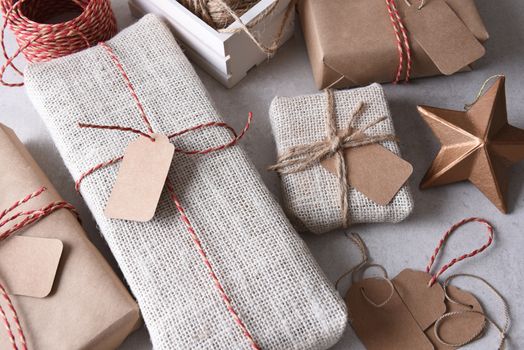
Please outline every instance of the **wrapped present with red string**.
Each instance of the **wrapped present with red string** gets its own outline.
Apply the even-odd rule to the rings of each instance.
[[[281,176],[284,207],[291,220],[299,230],[319,234],[361,223],[401,222],[413,211],[414,203],[407,182],[413,171],[411,164],[402,159],[390,111],[382,88],[378,83],[366,87],[344,91],[326,90],[322,93],[292,97],[276,97],[272,102],[269,113],[278,154],[277,163],[269,168]]]
[[[30,98],[43,118],[80,192],[90,208],[140,306],[155,349],[327,349],[336,343],[344,331],[347,317],[344,303],[326,278],[268,190],[264,186],[254,167],[237,143],[246,134],[251,118],[239,134],[222,121],[195,72],[165,25],[156,16],[148,15],[107,42],[78,53],[43,63],[31,63],[25,71],[26,85]]]
[[[490,37],[475,6],[474,0],[359,0],[343,1],[302,0],[299,4],[299,13],[316,84],[320,90],[327,87],[338,88],[364,85],[375,82],[407,82],[412,78],[440,75],[450,75],[460,71],[471,71],[471,65],[485,54],[484,42]]]
[[[34,349],[45,350],[68,349],[116,349],[129,334],[142,323],[137,304],[103,257],[89,240],[78,219],[78,214],[72,205],[64,201],[12,130],[0,124],[0,162],[2,166],[0,173],[0,313],[3,326],[0,335],[0,349]]]

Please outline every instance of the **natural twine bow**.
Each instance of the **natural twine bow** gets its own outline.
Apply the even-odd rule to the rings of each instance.
[[[341,205],[342,226],[346,228],[349,224],[348,183],[345,158],[343,153],[346,149],[365,146],[382,142],[396,140],[395,136],[391,134],[380,134],[371,136],[364,133],[369,129],[387,119],[387,117],[381,117],[367,124],[361,128],[353,128],[352,123],[360,116],[363,105],[362,101],[358,103],[356,108],[351,114],[349,121],[344,129],[337,131],[336,122],[336,115],[333,89],[325,89],[327,101],[326,120],[326,138],[322,141],[291,147],[278,157],[278,163],[268,168],[281,174],[289,174],[303,171],[324,160],[335,157],[336,162],[337,178],[339,181],[339,194]]]

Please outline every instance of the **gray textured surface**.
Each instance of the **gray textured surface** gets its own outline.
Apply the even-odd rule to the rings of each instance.
[[[423,269],[441,234],[454,222],[468,216],[482,216],[492,221],[496,227],[496,242],[485,254],[453,268],[452,272],[466,272],[477,273],[492,282],[509,300],[513,321],[510,337],[510,349],[524,348],[523,322],[524,304],[521,292],[524,287],[524,256],[520,253],[524,247],[524,163],[514,167],[511,178],[509,200],[510,214],[503,215],[469,183],[458,184],[422,192],[417,190],[417,185],[439,146],[416,112],[415,104],[426,104],[449,108],[460,109],[464,102],[471,100],[485,78],[496,73],[505,73],[507,77],[508,110],[510,121],[516,126],[524,128],[524,62],[524,2],[512,0],[478,0],[477,3],[492,37],[487,44],[487,55],[477,64],[474,72],[448,77],[441,77],[419,80],[407,86],[385,86],[404,157],[415,165],[415,173],[411,181],[415,199],[415,211],[408,220],[400,224],[364,225],[352,227],[364,237],[374,261],[384,265],[392,276],[406,267]],[[234,89],[226,90],[206,74],[198,71],[225,119],[240,128],[248,111],[253,111],[256,118],[253,129],[243,143],[271,191],[278,195],[279,182],[276,176],[264,171],[275,159],[274,143],[271,136],[268,115],[269,102],[276,95],[292,96],[316,91],[314,86],[301,34],[296,35],[273,60],[254,70]],[[0,88],[0,120],[14,129],[65,198],[79,208],[87,230],[92,238],[106,256],[111,257],[107,247],[97,232],[95,225],[80,197],[74,192],[73,183],[58,154],[44,126],[28,100],[23,89]],[[313,253],[333,282],[345,269],[358,262],[358,253],[339,231],[322,236],[304,236]],[[475,247],[486,238],[482,230],[473,224],[452,237],[441,262]],[[127,340],[122,349],[146,350],[151,348],[146,330],[141,329]],[[123,0],[118,0],[113,2],[120,26],[126,26],[133,21]],[[480,292],[479,296],[494,319],[501,320],[501,311],[497,302],[486,293]],[[363,349],[350,327],[336,349]],[[476,349],[494,349],[496,342],[496,334],[492,329],[486,338],[469,347]],[[463,287],[476,289],[478,285],[462,283]],[[15,48],[11,39],[9,48]],[[340,288],[345,292],[347,283]]]

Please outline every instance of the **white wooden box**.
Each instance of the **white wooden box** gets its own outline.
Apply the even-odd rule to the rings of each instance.
[[[255,66],[265,61],[269,58],[248,36],[245,32],[221,33],[210,26],[175,0],[129,0],[130,9],[134,16],[139,17],[147,13],[153,13],[160,16],[168,23],[190,59],[201,67],[225,86],[231,88],[246,76],[247,72]],[[274,3],[278,2],[273,12],[257,24],[250,30],[263,45],[268,46],[273,42],[281,26],[291,0],[262,0],[240,17],[242,22],[247,25]],[[294,9],[287,21],[280,46],[293,35],[295,12]],[[238,22],[234,22],[227,29],[232,29],[241,27]]]

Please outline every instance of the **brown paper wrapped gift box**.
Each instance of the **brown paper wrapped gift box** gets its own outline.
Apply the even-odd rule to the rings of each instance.
[[[59,240],[63,246],[56,274],[50,273],[54,278],[42,281],[48,274],[32,276],[28,279],[16,274],[18,266],[4,264],[0,265],[0,278],[10,294],[10,284],[30,284],[21,287],[25,290],[24,295],[12,295],[11,299],[21,321],[29,349],[48,350],[103,349],[116,349],[128,335],[140,325],[140,314],[136,303],[106,261],[89,240],[81,226],[70,211],[61,209],[55,212],[0,243],[0,249],[7,249],[6,245],[19,236]],[[48,190],[19,208],[22,210],[38,209],[51,202],[61,200],[60,196],[12,130],[0,124],[0,163],[2,167],[0,171],[0,211],[44,185]],[[4,329],[0,334],[0,349],[11,349],[11,344]],[[38,286],[48,284],[49,288],[45,295],[38,295],[31,292]],[[2,306],[6,309],[3,299]]]
[[[320,90],[327,87],[340,88],[364,85],[375,82],[394,82],[399,62],[399,56],[396,38],[385,0],[300,0],[299,5],[300,18],[316,84]],[[408,7],[404,0],[394,0],[407,29],[413,60],[411,77],[425,77],[443,74],[447,75],[471,69],[469,65],[482,56],[485,50],[479,45],[487,40],[489,36],[475,5],[474,0],[427,0],[424,8],[418,13],[416,8],[419,0],[411,0],[414,6]],[[449,32],[453,28],[445,23],[451,19],[453,24],[463,29],[463,35],[453,35]],[[445,15],[433,13],[435,7],[441,8],[450,7]],[[438,28],[425,26],[428,16],[438,24]],[[457,47],[467,51],[467,54],[461,53],[452,49]],[[421,14],[427,17],[416,18]]]

